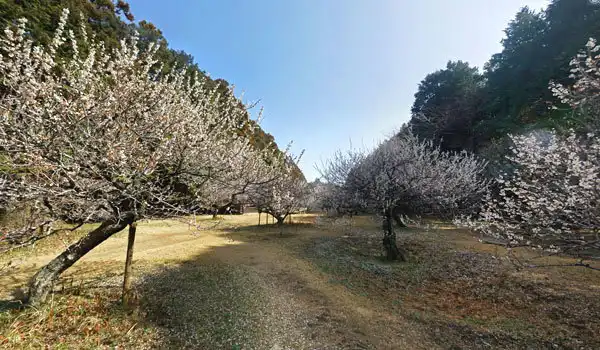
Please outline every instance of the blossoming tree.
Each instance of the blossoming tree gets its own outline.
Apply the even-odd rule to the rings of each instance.
[[[586,240],[585,233],[597,233],[600,225],[600,142],[594,140],[584,143],[573,133],[566,136],[560,136],[553,132],[548,132],[542,137],[535,133],[512,137],[513,147],[512,154],[509,158],[516,170],[509,176],[501,176],[496,181],[501,185],[498,196],[488,195],[478,220],[466,223],[485,235],[506,240],[509,245],[528,245],[556,250],[563,249],[572,249],[594,243]]]
[[[512,152],[507,158],[512,163],[514,171],[496,179],[500,187],[498,196],[488,195],[479,219],[461,221],[483,234],[505,240],[510,246],[521,245],[537,247],[557,252],[576,252],[591,246],[600,246],[599,232],[600,226],[600,142],[595,134],[599,126],[594,119],[598,117],[598,94],[600,86],[600,48],[592,38],[584,50],[571,61],[573,86],[568,87],[550,82],[550,88],[563,104],[569,105],[580,118],[579,129],[560,133],[553,131],[532,133],[511,137],[513,143]]]
[[[24,19],[14,28],[5,30],[0,47],[0,201],[7,203],[31,203],[39,219],[29,227],[5,232],[1,244],[30,242],[57,231],[52,225],[56,219],[71,223],[100,222],[98,226],[41,269],[31,280],[28,301],[33,304],[44,301],[59,275],[92,249],[127,226],[143,218],[177,216],[189,213],[192,208],[202,205],[217,191],[236,191],[251,183],[265,183],[276,177],[276,168],[263,161],[276,155],[267,149],[259,152],[239,130],[240,121],[247,120],[247,112],[233,94],[219,95],[216,89],[209,90],[201,78],[191,77],[182,70],[163,75],[154,57],[157,47],[152,45],[144,53],[138,50],[135,37],[121,43],[120,48],[109,50],[89,36],[84,25],[76,33],[66,28],[68,13],[64,10],[53,40],[48,47],[37,46],[28,38]]]
[[[354,168],[366,158],[367,151],[362,149],[351,149],[344,152],[339,150],[334,153],[330,159],[322,162],[320,166],[316,166],[316,169],[324,180],[325,184],[320,194],[320,201],[321,209],[331,215],[341,215],[352,214],[361,210],[361,204],[352,199],[353,194],[345,190],[346,181]]]
[[[452,215],[471,208],[485,191],[488,183],[481,175],[485,167],[485,163],[466,153],[449,153],[443,152],[431,143],[421,141],[410,132],[403,132],[380,144],[374,151],[365,155],[356,154],[351,152],[346,155],[340,153],[321,170],[325,179],[345,179],[342,185],[338,187],[341,199],[352,201],[364,211],[381,215],[383,219],[383,244],[388,260],[406,260],[406,255],[397,245],[393,222],[398,215],[418,214],[429,212],[441,215]]]
[[[297,161],[287,156],[287,160],[283,161],[281,173],[275,180],[265,184],[257,184],[251,185],[248,191],[248,199],[251,204],[256,207],[262,212],[269,214],[277,220],[278,225],[282,225],[288,216],[301,210],[305,203],[308,193],[308,185],[296,166]]]

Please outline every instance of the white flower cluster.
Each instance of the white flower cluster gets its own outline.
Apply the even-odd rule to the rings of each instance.
[[[582,106],[595,100],[600,92],[600,48],[595,39],[590,38],[583,50],[579,52],[577,56],[572,59],[570,63],[571,68],[569,77],[575,81],[573,85],[568,87],[558,83],[550,82],[550,89],[553,93],[563,104],[567,104],[574,108]]]
[[[508,158],[514,166],[514,172],[496,179],[501,188],[497,196],[488,193],[479,220],[461,222],[489,236],[507,240],[512,245],[528,245],[555,250],[559,248],[573,248],[590,243],[586,236],[600,229],[600,142],[592,135],[580,139],[572,132],[563,138],[550,131],[543,140],[535,132],[522,136],[513,136],[512,155]]]
[[[246,109],[231,91],[221,96],[215,88],[208,88],[205,77],[190,77],[183,68],[164,75],[155,57],[158,47],[151,44],[148,50],[139,52],[136,36],[121,42],[118,48],[110,50],[87,33],[83,22],[77,33],[67,28],[68,10],[64,10],[53,39],[47,47],[35,45],[26,33],[26,20],[20,21],[16,27],[6,29],[0,43],[0,204],[32,201],[43,204],[45,216],[76,222],[118,220],[126,211],[136,218],[187,214],[194,206],[212,204],[216,197],[230,196],[255,183],[267,183],[281,175],[280,156],[269,146],[260,151],[252,143],[249,136],[253,130]]]
[[[277,219],[278,223],[283,223],[286,217],[301,210],[305,207],[307,198],[309,194],[309,190],[307,182],[298,172],[298,168],[293,165],[298,161],[289,158],[285,163],[282,175],[273,181],[267,184],[257,184],[249,186],[248,195],[249,201],[260,210],[271,215]]]
[[[457,224],[469,226],[486,235],[504,239],[511,245],[527,245],[554,251],[572,250],[598,244],[598,231],[600,227],[600,142],[593,131],[598,128],[592,124],[584,124],[582,128],[590,131],[583,135],[572,130],[560,135],[554,132],[540,132],[511,137],[513,143],[512,154],[507,157],[514,167],[512,173],[501,176],[496,180],[500,188],[498,195],[488,194],[481,215],[477,220],[465,219],[457,220]],[[568,87],[552,82],[549,87],[561,103],[570,105],[575,112],[581,109],[590,117],[597,118],[600,107],[598,97],[600,90],[600,48],[594,39],[590,39],[585,48],[571,62],[571,78],[575,79],[573,86]]]
[[[450,213],[468,209],[485,191],[487,183],[481,175],[485,167],[485,163],[466,153],[446,153],[427,141],[421,141],[411,133],[403,133],[386,140],[373,151],[367,154],[360,152],[339,153],[327,164],[322,167],[321,172],[325,179],[332,180],[337,189],[336,193],[339,201],[354,202],[354,206],[369,212],[384,213],[391,209],[404,208],[405,214],[418,213],[425,210],[441,213]]]

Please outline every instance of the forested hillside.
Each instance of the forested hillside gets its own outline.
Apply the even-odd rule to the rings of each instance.
[[[162,65],[162,72],[166,74],[174,69],[187,69],[190,73],[195,73],[207,78],[208,89],[217,89],[220,93],[225,95],[229,93],[229,83],[223,79],[211,79],[194,61],[193,56],[183,51],[170,48],[167,40],[159,29],[152,23],[143,19],[137,19],[128,3],[124,1],[100,0],[35,0],[31,1],[9,0],[0,1],[1,24],[4,29],[8,25],[15,24],[18,19],[23,18],[27,19],[29,33],[34,41],[41,44],[48,44],[51,40],[63,8],[68,8],[73,15],[68,18],[68,25],[72,28],[79,28],[80,22],[80,13],[85,21],[98,40],[103,42],[110,48],[117,47],[119,42],[137,32],[139,39],[138,46],[143,50],[152,42],[159,43],[160,47],[156,55]],[[247,131],[252,130],[252,139],[259,148],[263,148],[271,144],[276,148],[273,136],[265,132],[247,115],[240,122],[242,129]]]
[[[412,109],[413,116],[409,123],[419,137],[436,140],[444,150],[467,150],[489,156],[494,155],[497,143],[502,143],[507,134],[542,128],[576,128],[581,125],[578,117],[574,116],[570,108],[550,107],[560,105],[548,86],[550,81],[566,85],[573,84],[569,63],[590,38],[600,38],[600,3],[588,0],[552,0],[545,10],[539,11],[525,7],[518,12],[505,30],[505,37],[502,41],[503,51],[493,55],[481,70],[464,61],[448,62],[447,66],[426,76],[419,86]]]

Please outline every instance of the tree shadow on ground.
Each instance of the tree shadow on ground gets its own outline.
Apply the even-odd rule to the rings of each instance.
[[[155,273],[143,277],[136,285],[136,290],[140,297],[140,307],[146,321],[158,327],[163,344],[156,344],[156,348],[230,348],[253,347],[257,341],[256,337],[260,331],[257,326],[264,316],[260,312],[264,298],[252,285],[252,281],[244,269],[201,258],[197,260],[185,262],[177,266],[166,267]]]
[[[0,300],[0,313],[12,310],[17,310],[22,308],[23,306],[22,302],[18,300],[12,299],[10,300]]]
[[[312,224],[304,223],[297,223],[287,224],[281,225],[274,224],[266,225],[252,225],[233,228],[225,228],[221,230],[225,235],[231,239],[237,240],[248,243],[251,242],[262,241],[274,239],[278,240],[285,239],[302,238],[305,233],[314,227]]]
[[[480,247],[481,243],[471,239],[468,250],[453,240],[466,238],[448,230],[436,230],[425,232],[407,230],[404,236],[399,236],[399,242],[410,251],[408,263],[386,264],[372,259],[380,244],[376,236],[364,234],[345,237],[322,237],[311,243],[305,251],[305,256],[321,269],[334,277],[336,281],[355,293],[367,295],[372,299],[378,298],[396,312],[408,318],[432,340],[442,347],[472,349],[478,348],[535,349],[555,348],[597,348],[598,314],[600,310],[593,285],[600,275],[592,276],[593,271],[573,270],[562,272],[556,268],[516,271],[514,266],[505,264],[497,257]],[[590,344],[590,347],[581,347],[577,344]]]
[[[136,284],[136,293],[140,296],[139,309],[143,322],[158,328],[160,343],[152,345],[157,348],[178,349],[269,349],[298,348],[309,348],[315,346],[305,337],[303,320],[298,311],[293,309],[293,304],[279,292],[281,286],[287,288],[286,284],[277,282],[276,279],[290,277],[277,275],[282,271],[263,271],[259,273],[253,268],[253,256],[248,257],[247,263],[234,263],[225,261],[220,257],[235,256],[249,247],[244,247],[245,243],[218,246],[194,258],[176,265],[164,267],[139,279]]]
[[[281,236],[276,225],[246,226],[234,229],[223,229],[224,234],[231,240],[230,244],[214,247],[180,264],[165,267],[141,278],[136,285],[136,291],[140,296],[140,313],[144,321],[159,329],[161,342],[156,348],[223,349],[285,349],[289,348],[354,349],[376,349],[369,339],[381,337],[365,330],[357,331],[361,327],[347,318],[354,310],[340,310],[335,307],[335,302],[320,289],[312,287],[308,276],[299,274],[293,267],[303,262],[297,262],[295,257],[289,257],[292,269],[284,261],[295,249],[286,249],[304,242],[289,238],[300,237],[308,230],[317,230],[312,224],[297,223],[283,226],[286,230]],[[284,249],[269,249],[276,247]]]

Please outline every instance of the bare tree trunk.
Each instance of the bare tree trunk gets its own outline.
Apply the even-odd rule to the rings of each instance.
[[[285,220],[286,216],[278,216],[273,218],[276,218],[277,222],[278,225],[281,226],[285,223]]]
[[[52,291],[54,284],[59,277],[61,273],[70,267],[82,257],[94,248],[116,233],[122,230],[128,225],[134,221],[134,217],[133,213],[126,213],[117,220],[107,221],[103,223],[97,228],[89,233],[78,241],[70,246],[63,252],[36,273],[31,280],[29,286],[29,293],[26,302],[31,305],[38,305],[45,302],[48,296]]]
[[[132,297],[131,292],[131,277],[134,246],[137,224],[134,222],[129,225],[128,240],[125,265],[124,276],[123,288],[122,299],[122,304],[126,307],[130,306]]]
[[[383,243],[384,248],[386,252],[386,259],[392,261],[398,260],[402,261],[406,261],[406,256],[404,251],[400,249],[397,245],[396,239],[396,235],[393,228],[392,217],[392,210],[386,210],[384,218],[382,227],[384,232]]]
[[[258,215],[258,224],[260,227],[261,221],[261,213],[259,210]]]
[[[285,224],[285,220],[286,216],[285,215],[283,216],[277,215],[279,216],[274,216],[274,220],[276,217],[277,223],[277,225],[280,231],[280,236],[284,235],[283,234],[283,225]]]

